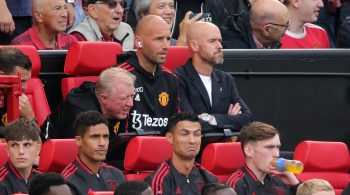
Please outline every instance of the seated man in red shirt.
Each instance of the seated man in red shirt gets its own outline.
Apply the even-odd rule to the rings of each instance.
[[[7,144],[7,152],[9,156],[9,160],[4,166],[0,168],[0,195],[10,195],[18,193],[28,193],[29,181],[31,181],[34,176],[41,173],[33,169],[34,160],[38,157],[41,147],[41,143],[39,135],[40,129],[35,123],[22,118],[9,124],[5,128],[5,137]]]
[[[63,0],[32,0],[32,6],[33,26],[29,29],[12,40],[11,45],[31,45],[35,46],[38,50],[61,49],[67,49],[75,42],[78,40],[73,36],[65,33],[67,26],[67,3]]]
[[[73,126],[76,133],[75,140],[79,150],[78,157],[62,171],[62,174],[66,180],[68,185],[70,188],[73,195],[85,195],[95,191],[115,191],[120,184],[126,180],[122,172],[118,169],[102,162],[106,159],[107,151],[109,143],[109,138],[108,121],[104,118],[102,114],[96,111],[87,111],[81,113],[76,119]]]

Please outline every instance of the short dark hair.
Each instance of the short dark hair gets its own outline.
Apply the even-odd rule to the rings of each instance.
[[[216,194],[215,192],[219,191],[219,190],[231,188],[231,187],[225,184],[209,183],[205,185],[204,185],[203,189],[202,187],[201,195],[212,195]]]
[[[143,181],[127,181],[122,183],[118,186],[118,187],[114,193],[114,195],[141,195],[143,191],[145,191],[149,186],[149,184]]]
[[[80,136],[84,136],[84,134],[88,131],[89,127],[101,124],[105,124],[108,128],[108,122],[106,118],[100,113],[96,111],[87,111],[80,113],[78,116],[75,120],[73,126],[74,132],[75,130],[75,135]]]
[[[26,120],[27,119],[21,118],[19,119],[14,121],[10,123],[4,127],[4,137],[7,142],[10,141],[17,141],[26,140],[39,141],[40,139],[40,130],[38,126],[35,122]]]
[[[279,135],[279,134],[278,130],[274,127],[268,124],[262,122],[256,121],[245,126],[241,129],[240,134],[239,136],[242,148],[243,149],[246,144],[251,141],[255,142],[256,141],[266,140],[272,138],[277,135]]]
[[[173,132],[178,122],[184,121],[199,122],[200,122],[199,118],[198,117],[195,113],[191,112],[183,112],[179,113],[174,113],[170,118],[169,116],[169,121],[167,127],[168,132]]]
[[[51,186],[55,186],[66,185],[66,183],[65,179],[61,175],[57,173],[56,173],[49,172],[38,175],[34,176],[34,177],[30,183],[29,186],[29,195],[44,195],[50,192],[50,188]]]
[[[0,71],[2,71],[7,75],[12,73],[16,68],[16,67],[20,67],[26,70],[31,70],[32,66],[32,64],[28,56],[23,53],[23,52],[16,48],[10,47],[4,47],[0,48]]]

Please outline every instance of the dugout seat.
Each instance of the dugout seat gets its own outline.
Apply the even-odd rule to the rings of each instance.
[[[54,172],[61,173],[62,170],[69,164],[74,161],[78,153],[78,148],[76,144],[74,139],[50,139],[43,143],[40,154],[39,169],[39,170],[43,172]]]
[[[6,151],[6,147],[7,143],[0,143],[0,167],[1,167],[7,162],[9,158]]]
[[[169,47],[169,48],[165,63],[164,62],[163,66],[173,71],[179,67],[180,66],[184,65],[187,61],[192,55],[188,47],[186,46],[171,46],[173,47]]]
[[[114,192],[112,191],[98,191],[100,192],[97,191],[95,192],[89,192],[88,195],[114,195]]]
[[[202,156],[202,160],[201,162],[202,166],[212,173],[217,177],[219,182],[221,183],[225,182],[230,175],[239,168],[243,167],[244,163],[244,156],[242,151],[240,142],[229,142],[225,143],[212,143],[207,145],[204,149]]]
[[[172,147],[165,137],[147,136],[137,136],[132,138],[128,144],[126,150],[125,154],[124,165],[126,172],[126,180],[130,181],[131,180],[138,180],[142,181],[150,174],[155,171],[159,164],[165,160],[170,159],[172,154]]]
[[[85,81],[97,82],[98,78],[98,75],[104,70],[114,65],[116,65],[117,61],[117,54],[122,54],[122,48],[119,43],[111,42],[75,42],[69,49],[66,58],[64,66],[64,73],[72,77],[62,79],[62,95],[64,100],[70,90],[77,87]]]
[[[301,141],[296,147],[294,154],[294,159],[299,160],[304,163],[304,171],[300,174],[296,175],[299,180],[304,181],[315,178],[327,180],[334,188],[336,192],[336,194],[340,194],[350,181],[350,174],[348,173],[349,167],[349,152],[346,144],[341,142],[335,142],[313,141]]]

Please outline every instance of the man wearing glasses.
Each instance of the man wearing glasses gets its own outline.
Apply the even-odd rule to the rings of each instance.
[[[124,50],[128,50],[133,49],[134,45],[134,34],[132,28],[127,24],[122,21],[123,14],[124,10],[124,0],[86,0],[86,13],[87,15],[81,23],[75,27],[68,32],[73,35],[80,41],[112,41],[117,42],[122,45]]]
[[[281,42],[282,44],[282,48],[330,48],[330,44],[327,32],[319,26],[310,23],[316,22],[321,8],[324,6],[322,0],[300,0],[284,0],[283,4],[284,3],[287,7],[290,13],[291,19],[291,24],[285,34]]]
[[[165,136],[172,146],[172,156],[170,160],[167,160],[161,163],[155,173],[152,174],[145,179],[146,182],[150,184],[153,192],[153,194],[162,195],[174,194],[195,195],[199,195],[204,185],[208,183],[217,183],[217,178],[207,171],[198,164],[195,163],[195,158],[199,151],[201,143],[201,127],[198,116],[194,113],[185,112],[181,113],[175,113],[169,118],[168,131]]]
[[[252,4],[250,12],[244,13],[237,16],[233,16],[228,19],[227,23],[222,26],[221,29],[223,40],[222,44],[224,48],[249,49],[271,49],[280,47],[279,43],[289,25],[289,13],[287,7],[277,0],[259,0]]]

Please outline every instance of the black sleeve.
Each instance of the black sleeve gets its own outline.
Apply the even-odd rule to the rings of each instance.
[[[0,138],[3,138],[4,136],[4,126],[0,126]]]
[[[134,10],[134,1],[136,0],[131,0],[130,3],[129,12],[128,10],[127,21],[126,21],[132,28],[134,32],[136,29],[137,21],[136,16]]]
[[[341,194],[342,195],[349,195],[350,193],[350,183],[349,183]]]

